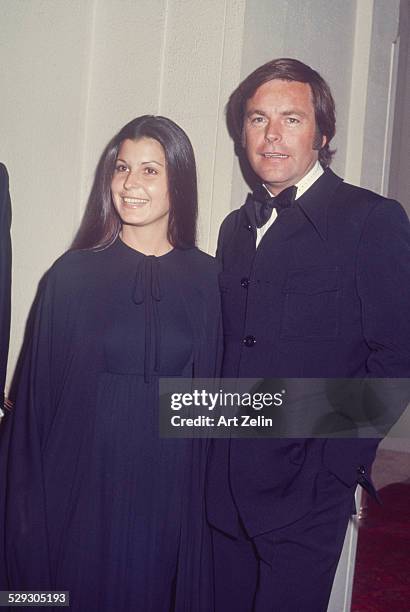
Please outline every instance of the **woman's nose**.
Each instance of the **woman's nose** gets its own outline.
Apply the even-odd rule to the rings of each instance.
[[[124,181],[124,188],[126,189],[130,189],[139,186],[139,179],[137,173],[129,171],[126,176],[125,180]]]

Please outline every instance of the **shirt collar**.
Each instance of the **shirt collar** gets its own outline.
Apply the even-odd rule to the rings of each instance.
[[[317,159],[313,167],[309,171],[301,180],[294,184],[297,188],[296,200],[303,195],[324,172],[323,168]],[[263,185],[270,195],[271,197],[272,195],[264,183]]]

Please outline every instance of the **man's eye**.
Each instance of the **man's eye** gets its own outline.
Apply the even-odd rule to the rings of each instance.
[[[251,123],[254,124],[260,124],[264,123],[265,119],[265,117],[260,116],[256,116],[258,117],[251,118]]]
[[[300,122],[297,118],[293,117],[287,117],[287,122],[292,125],[295,124],[301,123]]]

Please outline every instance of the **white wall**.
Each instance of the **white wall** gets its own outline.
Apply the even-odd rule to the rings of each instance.
[[[39,279],[54,259],[68,247],[80,220],[98,157],[107,141],[127,120],[144,113],[162,113],[176,120],[188,133],[195,147],[199,173],[200,201],[200,246],[214,253],[219,224],[228,211],[242,203],[247,188],[241,176],[225,126],[224,108],[231,91],[253,68],[274,57],[294,56],[317,68],[329,82],[336,100],[338,132],[334,142],[338,150],[333,167],[343,175],[356,148],[354,139],[349,138],[349,127],[354,124],[356,105],[361,95],[351,77],[361,73],[369,93],[365,121],[355,126],[355,134],[362,139],[364,152],[372,152],[363,159],[363,175],[369,184],[379,172],[381,153],[376,144],[381,139],[386,111],[390,45],[397,23],[398,0],[359,0],[179,0],[2,0],[0,31],[0,81],[2,85],[0,121],[0,157],[9,167],[13,208],[13,299],[12,332],[8,381],[12,373],[21,342],[26,316]],[[374,28],[369,65],[360,66],[367,42],[360,37],[366,25]]]
[[[389,166],[391,144],[389,135],[386,131],[386,127],[389,121],[389,109],[390,101],[394,106],[394,100],[389,97],[394,94],[394,72],[396,68],[392,63],[392,55],[394,51],[394,43],[397,39],[399,22],[400,0],[391,0],[387,3],[383,0],[375,0],[374,5],[371,48],[367,89],[367,96],[366,117],[364,129],[364,154],[361,181],[362,185],[379,193],[383,191],[387,196],[387,180],[383,180],[383,174],[390,169],[385,167],[385,160]]]
[[[90,42],[91,3],[78,0],[66,2],[14,0],[2,1],[0,28],[0,81],[2,89],[0,119],[0,157],[9,169],[13,212],[12,238],[13,242],[13,279],[11,340],[8,379],[9,381],[20,345],[27,313],[33,298],[38,280],[52,262],[69,244],[77,218],[77,209],[81,186],[81,155],[84,130],[84,114],[87,70]]]
[[[83,192],[79,207],[81,213],[92,181],[93,171],[103,147],[115,132],[130,119],[143,114],[160,114],[171,117],[186,130],[192,141],[197,157],[200,199],[199,237],[201,248],[214,251],[218,228],[228,209],[219,202],[228,202],[233,151],[224,125],[223,101],[237,82],[239,73],[238,50],[241,46],[243,21],[243,0],[238,1],[162,0],[102,0],[95,2],[92,27],[93,37],[89,61],[88,90]]]
[[[10,382],[20,347],[26,318],[40,278],[55,259],[69,246],[82,215],[98,158],[107,142],[128,120],[145,113],[169,115],[188,132],[195,148],[199,174],[200,200],[200,246],[214,253],[219,224],[228,212],[234,159],[232,146],[225,128],[223,107],[227,96],[239,80],[240,58],[245,0],[93,0],[2,0],[0,31],[0,80],[2,87],[0,121],[0,158],[9,168],[13,212],[13,299],[11,340],[8,378]]]
[[[0,121],[0,158],[9,168],[13,209],[13,299],[11,348],[8,377],[10,381],[22,339],[25,321],[38,281],[53,260],[69,246],[80,220],[98,157],[108,140],[125,122],[143,113],[167,114],[187,130],[195,148],[199,173],[200,201],[200,246],[214,253],[219,225],[229,209],[241,205],[247,188],[241,176],[225,126],[224,108],[231,91],[252,69],[274,57],[295,57],[315,67],[331,85],[337,105],[337,125],[335,170],[355,182],[380,190],[390,71],[390,53],[397,26],[399,0],[165,0],[2,0],[0,30],[0,81],[2,85]],[[349,582],[344,579],[348,561],[339,565],[339,578],[329,610],[339,610],[350,599]],[[354,551],[355,535],[349,532],[350,555]]]

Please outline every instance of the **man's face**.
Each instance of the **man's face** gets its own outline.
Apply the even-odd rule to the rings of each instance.
[[[310,84],[276,79],[267,82],[260,86],[252,97],[247,100],[244,120],[242,141],[251,167],[265,184],[273,195],[298,182],[313,166],[318,158],[318,151],[312,147],[325,146],[326,136],[318,138]]]

